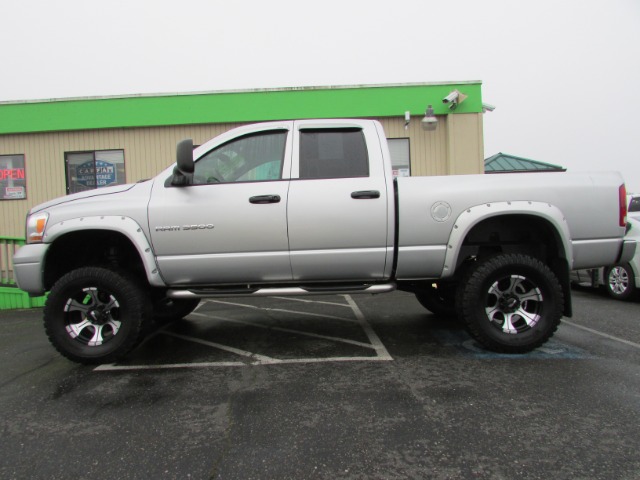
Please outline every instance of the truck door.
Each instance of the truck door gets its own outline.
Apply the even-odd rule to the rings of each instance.
[[[393,240],[392,236],[391,179],[386,177],[380,140],[374,123],[353,121],[337,127],[335,122],[311,121],[296,121],[295,126],[292,175],[288,204],[288,226],[293,278],[297,281],[371,281],[382,280],[390,276]]]
[[[221,284],[240,284],[290,281],[292,277],[289,258],[286,218],[286,210],[291,161],[292,137],[289,129],[293,122],[280,122],[277,128],[252,132],[236,137],[216,146],[196,159],[192,185],[174,187],[167,182],[156,181],[149,204],[149,219],[153,245],[162,277],[169,285],[194,284],[208,285]]]

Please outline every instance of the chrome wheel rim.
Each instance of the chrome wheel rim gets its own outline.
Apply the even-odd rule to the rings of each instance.
[[[65,323],[65,329],[70,338],[89,347],[98,347],[111,340],[116,336],[121,327],[119,303],[114,296],[103,290],[93,287],[83,289],[66,301],[64,309]]]
[[[609,274],[608,281],[609,287],[612,292],[616,294],[623,294],[629,287],[629,276],[627,271],[623,267],[617,266],[612,268]]]
[[[510,275],[498,279],[488,289],[485,306],[485,312],[491,325],[507,334],[517,334],[531,329],[540,321],[543,304],[543,296],[538,286],[525,277],[518,275]]]

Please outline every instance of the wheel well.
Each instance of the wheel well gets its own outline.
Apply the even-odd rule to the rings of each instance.
[[[146,281],[146,275],[142,260],[137,250],[131,241],[124,235],[118,232],[105,230],[90,230],[70,233],[57,239],[49,248],[45,262],[44,277],[45,287],[48,291],[61,276],[77,268],[85,266],[99,266],[126,271],[139,278]]]
[[[465,263],[499,253],[523,253],[538,259],[550,267],[561,283],[566,299],[570,300],[570,287],[569,262],[559,232],[551,223],[543,218],[534,215],[518,214],[509,214],[488,218],[478,223],[469,231],[463,242],[458,258],[456,268],[457,273],[463,272]],[[565,315],[571,316],[571,301],[565,301]],[[458,273],[456,277],[461,278]]]

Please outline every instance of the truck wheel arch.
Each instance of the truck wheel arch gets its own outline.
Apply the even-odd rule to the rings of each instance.
[[[88,249],[96,249],[96,261],[88,259],[88,263],[99,265],[106,263],[99,256],[100,247],[109,247],[112,243],[122,246],[135,256],[134,260],[143,269],[148,283],[153,286],[161,287],[165,286],[157,267],[151,246],[144,231],[136,221],[129,217],[121,216],[91,216],[66,220],[53,225],[48,230],[44,241],[51,244],[45,260],[44,279],[46,287],[50,288],[57,279],[72,268],[61,264],[63,262],[73,265],[79,262],[72,257],[75,255],[88,257]],[[63,260],[62,256],[73,256],[69,259]],[[126,269],[132,265],[124,265]],[[87,265],[86,261],[81,263]]]
[[[483,204],[468,208],[457,217],[453,225],[447,248],[442,274],[442,278],[452,277],[455,273],[458,267],[464,262],[463,247],[469,244],[468,240],[473,232],[479,229],[488,222],[514,218],[529,218],[534,221],[543,222],[555,236],[553,240],[558,246],[557,257],[567,260],[567,265],[571,265],[572,249],[568,225],[560,209],[552,204],[539,202],[525,201],[513,201],[509,202],[499,202]]]

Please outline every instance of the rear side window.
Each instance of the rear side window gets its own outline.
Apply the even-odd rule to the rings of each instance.
[[[629,204],[628,211],[629,212],[640,212],[640,196],[636,197],[632,197]]]
[[[307,179],[365,177],[369,176],[369,166],[367,149],[363,133],[361,129],[309,129],[300,131],[300,179]]]

